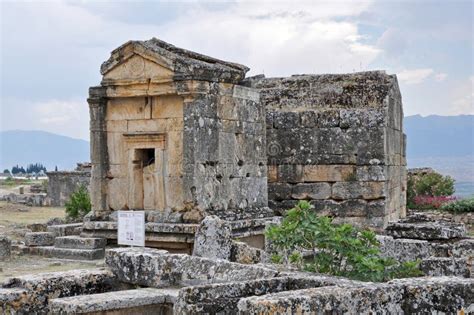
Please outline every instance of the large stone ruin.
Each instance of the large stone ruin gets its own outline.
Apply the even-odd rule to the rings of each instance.
[[[214,215],[231,223],[234,235],[263,247],[262,233],[267,220],[293,206],[297,200],[310,199],[318,211],[361,226],[382,230],[389,221],[405,216],[405,162],[401,99],[396,78],[381,72],[369,72],[344,75],[298,76],[281,79],[267,79],[261,76],[244,79],[248,68],[178,48],[157,39],[145,41],[130,41],[113,51],[110,58],[101,67],[102,85],[90,88],[91,144],[92,173],[91,189],[93,213],[84,225],[86,235],[114,239],[116,234],[116,210],[147,210],[147,245],[155,247],[191,251],[195,229],[205,216]]]
[[[334,75],[297,75],[286,78],[266,78],[259,76],[247,79],[248,84],[259,90],[261,102],[265,105],[266,113],[269,206],[276,211],[284,211],[294,206],[298,200],[309,199],[317,211],[336,217],[340,220],[364,227],[384,228],[388,222],[405,216],[406,166],[402,102],[396,77],[379,71],[361,73]]]

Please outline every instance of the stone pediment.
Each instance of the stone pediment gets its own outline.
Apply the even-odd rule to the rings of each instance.
[[[244,79],[246,72],[250,69],[245,66],[238,64],[224,61],[183,49],[174,46],[158,39],[153,38],[146,41],[129,41],[111,52],[111,57],[101,65],[101,73],[104,77],[104,82],[118,81],[157,80],[172,80],[176,81],[189,80],[198,80],[203,81],[237,83]]]

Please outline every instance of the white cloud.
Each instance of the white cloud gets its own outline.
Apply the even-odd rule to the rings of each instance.
[[[42,130],[50,132],[88,140],[89,138],[89,122],[88,105],[84,96],[83,100],[79,98],[66,100],[52,99],[41,101],[30,101],[12,98],[4,99],[2,103],[1,120],[1,126],[2,130],[14,130],[18,129],[29,130]]]
[[[469,79],[460,84],[453,92],[453,99],[452,103],[450,107],[450,115],[473,114],[474,116],[474,76],[470,76]]]
[[[375,47],[362,42],[356,23],[341,19],[335,20],[335,16],[355,16],[367,9],[369,3],[336,2],[331,3],[327,2],[303,2],[303,6],[285,2],[268,3],[252,2],[240,2],[226,10],[216,12],[203,9],[191,10],[178,19],[167,24],[161,29],[167,40],[184,47],[217,57],[245,64],[251,68],[250,75],[264,72],[268,76],[282,76],[299,73],[350,72],[357,70],[365,70],[381,51]]]
[[[445,80],[448,76],[448,74],[446,73],[441,72],[436,74],[435,75],[434,77],[436,81],[441,82]]]
[[[434,73],[434,70],[430,68],[423,68],[421,69],[403,70],[397,74],[398,79],[402,82],[406,83],[407,84],[417,84],[421,83],[430,76]]]

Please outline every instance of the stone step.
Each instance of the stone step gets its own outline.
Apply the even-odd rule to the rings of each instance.
[[[60,298],[50,300],[49,305],[49,311],[53,314],[81,314],[109,312],[115,311],[114,314],[173,314],[173,305],[177,298],[179,290],[175,289],[142,288],[142,289],[127,290],[88,295],[84,295]]]
[[[25,234],[25,245],[28,246],[49,246],[53,245],[55,241],[54,238],[54,234],[50,232],[31,232]]]
[[[58,248],[51,246],[40,246],[36,247],[29,247],[29,254],[45,256],[46,257],[62,259],[85,260],[95,260],[104,258],[105,253],[105,249],[78,249],[62,248]]]
[[[54,242],[54,246],[57,248],[76,249],[101,249],[105,248],[107,241],[105,238],[85,238],[77,236],[65,236],[61,237],[57,237]]]
[[[387,235],[396,238],[416,239],[425,240],[444,240],[462,238],[466,238],[466,228],[464,224],[460,224],[440,221],[436,222],[429,222],[411,223],[397,222],[389,223],[385,231]]]
[[[81,233],[81,228],[83,223],[73,223],[71,224],[52,225],[47,227],[47,231],[52,233],[57,237],[63,236],[78,235]]]

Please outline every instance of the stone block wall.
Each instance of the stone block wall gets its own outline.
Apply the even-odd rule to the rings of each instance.
[[[79,186],[83,185],[88,188],[90,183],[91,173],[87,171],[60,171],[56,172],[47,172],[48,180],[48,185],[47,194],[51,201],[51,206],[65,206],[65,204],[69,199],[72,193],[76,191]]]
[[[267,180],[264,107],[260,104],[258,92],[253,89],[237,85],[211,83],[209,93],[201,95],[185,104],[184,111],[185,120],[184,125],[183,145],[184,167],[184,195],[187,200],[192,200],[207,212],[228,219],[240,219],[258,216],[261,209],[267,206]]]
[[[396,78],[379,71],[338,75],[299,75],[286,78],[265,78],[260,76],[247,79],[247,84],[260,90],[261,101],[266,107],[267,153],[269,205],[272,209],[281,212],[292,207],[300,200],[310,200],[316,211],[336,217],[336,222],[345,221],[356,225],[383,228],[389,220],[394,220],[405,214],[406,173],[405,168],[405,141],[402,125],[403,116],[401,98]]]

